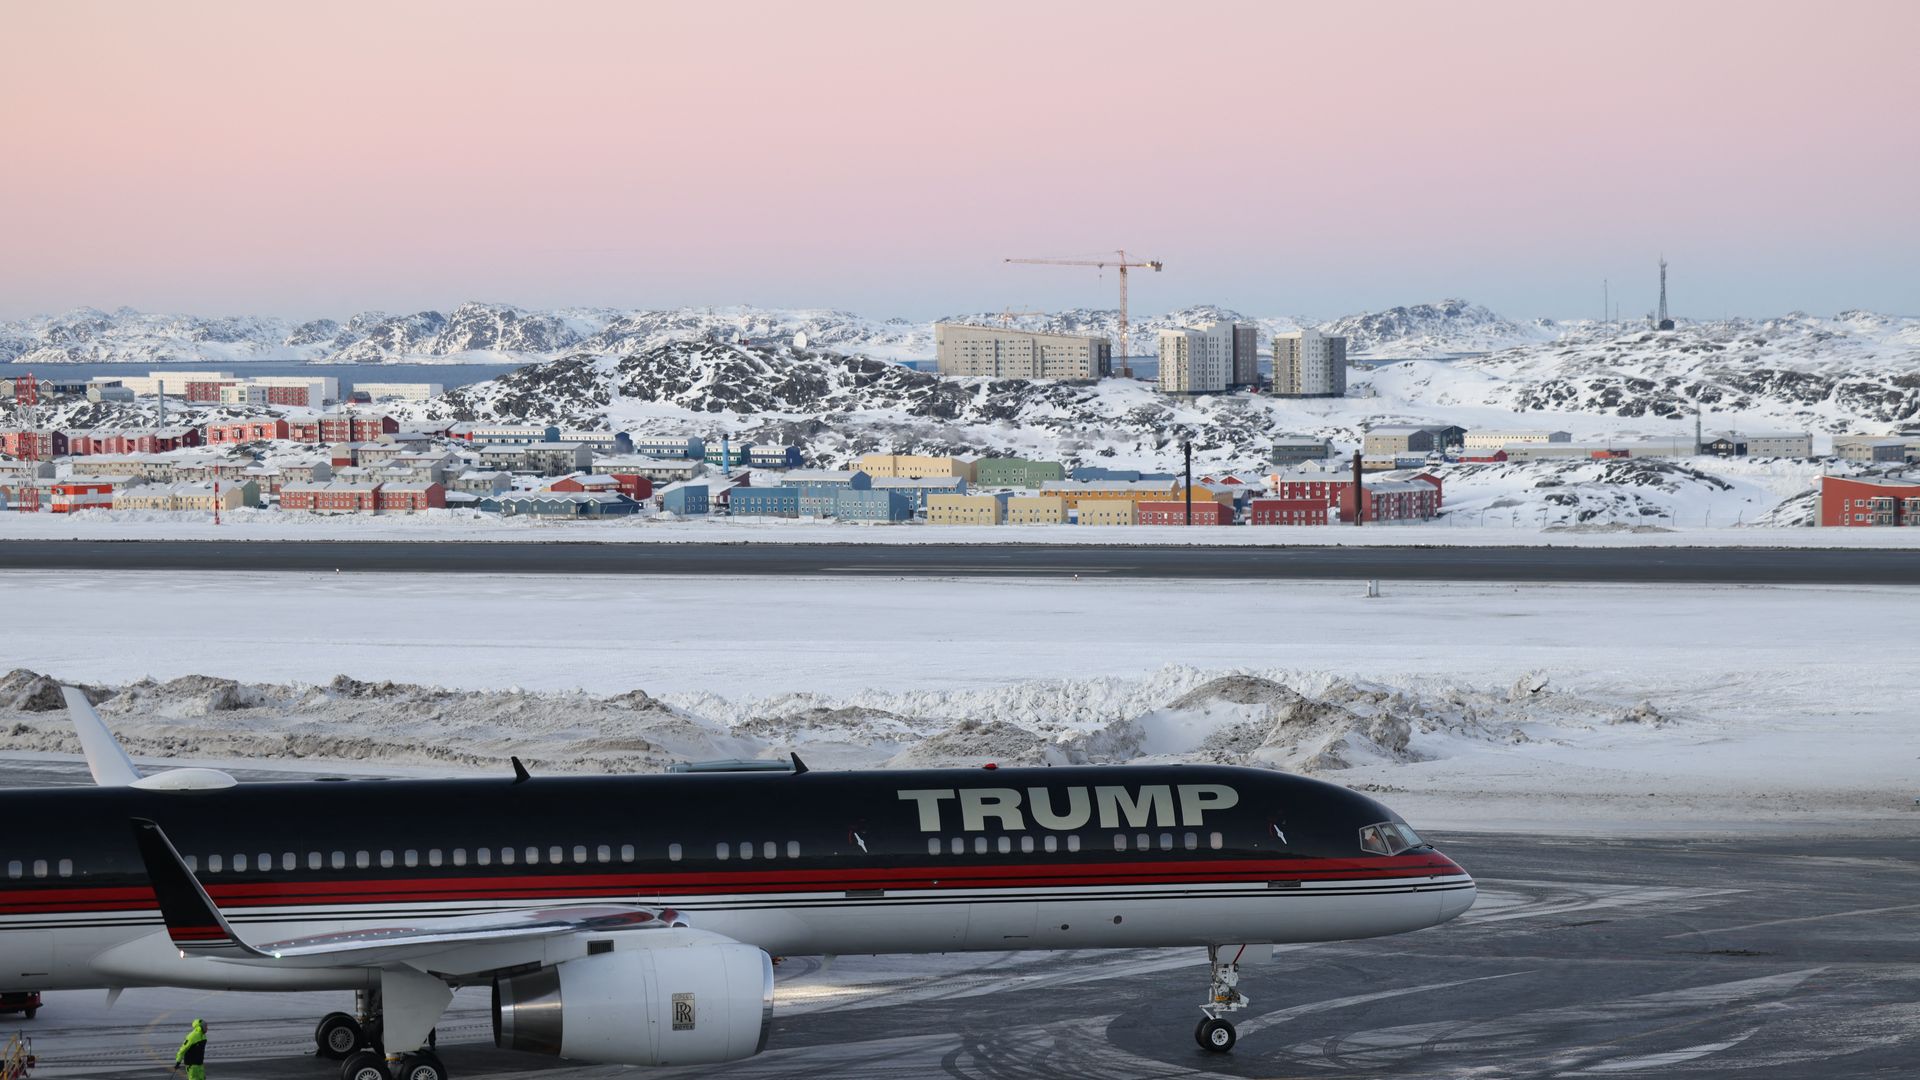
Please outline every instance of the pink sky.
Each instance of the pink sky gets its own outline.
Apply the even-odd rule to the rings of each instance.
[[[0,119],[8,154],[0,176],[0,316],[81,306],[339,316],[361,308],[444,308],[465,299],[634,306],[747,303],[838,307],[915,317],[1006,306],[1112,305],[1113,282],[1082,270],[1004,266],[1003,256],[1084,253],[1123,245],[1169,265],[1135,287],[1137,311],[1214,300],[1250,313],[1324,315],[1461,294],[1511,314],[1597,315],[1603,276],[1630,315],[1651,306],[1654,257],[1666,252],[1683,315],[1870,307],[1920,314],[1920,121],[1920,4],[1912,3],[1025,3],[10,3],[0,7]]]

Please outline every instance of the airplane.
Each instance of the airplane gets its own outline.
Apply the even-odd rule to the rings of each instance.
[[[1327,782],[1254,768],[1200,765],[811,771],[796,757],[781,771],[533,778],[516,758],[510,778],[240,783],[217,769],[182,768],[142,775],[81,692],[63,691],[96,786],[0,791],[0,818],[33,824],[0,837],[0,991],[169,987],[255,991],[352,990],[356,1007],[318,1020],[317,1053],[340,1062],[342,1080],[449,1080],[432,1034],[457,987],[490,986],[495,1045],[606,1065],[705,1065],[747,1058],[766,1048],[772,1018],[773,956],[1158,947],[1206,948],[1211,976],[1194,1037],[1207,1052],[1233,1048],[1241,966],[1283,944],[1363,938],[1435,927],[1469,909],[1475,881],[1379,802]]]

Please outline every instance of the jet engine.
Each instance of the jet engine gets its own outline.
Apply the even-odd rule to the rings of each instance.
[[[765,1048],[772,1017],[773,981],[771,957],[761,949],[710,933],[676,929],[615,936],[611,949],[493,982],[493,1027],[496,1046],[598,1063],[642,1065],[693,1065],[721,1063],[751,1057]]]

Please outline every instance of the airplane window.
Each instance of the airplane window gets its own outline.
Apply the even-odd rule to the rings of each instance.
[[[233,872],[245,872],[248,866],[248,860],[246,854],[242,853],[233,856],[231,864]]]
[[[1159,836],[1159,846],[1162,851],[1170,851],[1173,847],[1173,838],[1171,833],[1161,833]]]
[[[1021,838],[1021,850],[1023,854],[1031,854],[1034,850],[1034,841],[1032,835],[1023,835]]]
[[[296,853],[292,852],[283,852],[282,867],[283,871],[293,871],[297,869],[298,865],[298,858]]]
[[[624,863],[630,863],[634,861],[635,857],[635,849],[633,845],[629,844],[621,845],[620,852],[620,861]],[[676,850],[679,845],[673,845]],[[675,857],[677,862],[677,854]]]
[[[724,842],[716,843],[716,859],[723,861],[729,859],[731,855],[731,846]]]
[[[942,848],[941,840],[937,837],[930,837],[928,840],[928,850],[930,855],[937,855],[941,854]]]
[[[183,856],[184,862],[190,873],[197,873],[198,869],[198,857],[191,855]]]
[[[975,838],[975,854],[986,854],[988,850],[988,842],[986,837],[983,836]]]
[[[752,859],[754,855],[754,848],[752,842],[741,842],[739,845],[739,855],[741,859],[746,860]]]
[[[1067,850],[1070,852],[1078,852],[1081,848],[1081,842],[1078,835],[1069,835],[1066,840]]]
[[[573,861],[577,864],[583,864],[587,862],[587,848],[583,845],[575,845],[573,848]]]
[[[801,846],[799,842],[795,841],[788,841],[786,845],[786,853],[788,858],[800,858]]]
[[[219,873],[222,871],[223,861],[221,856],[216,854],[208,856],[208,873]]]
[[[443,861],[443,857],[441,849],[434,848],[428,850],[428,865],[431,867],[440,867]]]
[[[670,861],[676,862],[681,861],[683,853],[682,845],[678,843],[673,843],[668,846],[668,857]],[[623,846],[623,861],[631,861],[627,854],[629,848]]]
[[[333,869],[338,870],[344,869],[346,865],[346,856],[344,852],[340,851],[335,851],[331,853],[331,864]]]
[[[404,851],[402,858],[403,865],[409,868],[413,868],[419,866],[419,858],[417,850],[412,849],[408,849]]]
[[[763,843],[763,856],[770,859],[778,857],[779,849],[779,845],[775,842],[769,841]]]
[[[1053,835],[1046,835],[1043,840],[1043,848],[1048,853],[1056,852],[1058,847],[1058,838]]]
[[[557,865],[564,863],[565,859],[564,854],[564,849],[556,845],[550,847],[548,851],[548,860],[550,864]]]
[[[33,873],[36,878],[44,878],[48,876],[48,864],[45,859],[34,860],[33,867]]]
[[[382,868],[392,868],[395,864],[395,860],[394,853],[390,850],[382,850],[379,854],[379,863]]]
[[[509,866],[515,864],[516,849],[509,847],[503,847],[500,851],[499,863],[504,866]]]
[[[273,867],[273,861],[271,853],[260,853],[257,857],[255,864],[256,869],[263,872],[271,871]]]
[[[467,861],[467,853],[465,848],[457,848],[452,850],[451,855],[452,865],[456,867],[462,867],[466,865]]]
[[[8,876],[12,879],[20,879],[23,875],[23,865],[21,861],[17,860],[13,860],[8,862]]]
[[[1403,823],[1389,822],[1363,827],[1359,832],[1361,850],[1371,854],[1390,856],[1418,847],[1425,846],[1425,842],[1408,826]]]
[[[1150,850],[1151,845],[1149,835],[1145,833],[1139,833],[1137,836],[1137,849],[1143,851]]]
[[[1223,833],[1216,831],[1209,834],[1209,847],[1214,850],[1219,850],[1223,848],[1224,844]]]
[[[64,878],[72,876],[73,870],[73,864],[71,859],[62,859],[57,862],[56,871],[57,875]]]
[[[998,838],[997,845],[998,852],[1005,855],[1011,851],[1011,839],[1007,836],[1003,835]]]
[[[1183,837],[1183,845],[1185,849],[1190,851],[1198,849],[1198,835],[1192,832],[1186,832]]]
[[[955,837],[951,839],[950,846],[950,853],[956,855],[963,854],[965,850],[965,842],[964,838]]]
[[[598,862],[603,864],[612,862],[612,852],[610,846],[606,845],[599,845],[596,850],[596,857]]]
[[[1114,850],[1118,852],[1125,852],[1128,848],[1128,842],[1126,834],[1121,833],[1114,836]]]
[[[534,846],[525,847],[525,853],[524,863],[527,865],[535,865],[539,864],[539,849]]]
[[[308,852],[308,869],[316,871],[323,869],[324,865],[324,859],[321,853],[316,851]]]
[[[354,861],[356,869],[367,869],[371,864],[372,859],[370,853],[365,850],[356,850],[354,857]]]

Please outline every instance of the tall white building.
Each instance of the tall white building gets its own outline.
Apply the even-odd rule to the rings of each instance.
[[[1310,329],[1275,335],[1273,342],[1273,391],[1276,395],[1301,397],[1344,396],[1346,391],[1347,339],[1342,336],[1330,336]]]
[[[1226,322],[1213,322],[1197,328],[1166,329],[1158,332],[1159,360],[1158,389],[1167,393],[1216,393],[1237,385],[1245,385],[1257,380],[1257,356],[1255,352],[1255,329],[1251,326]]]

